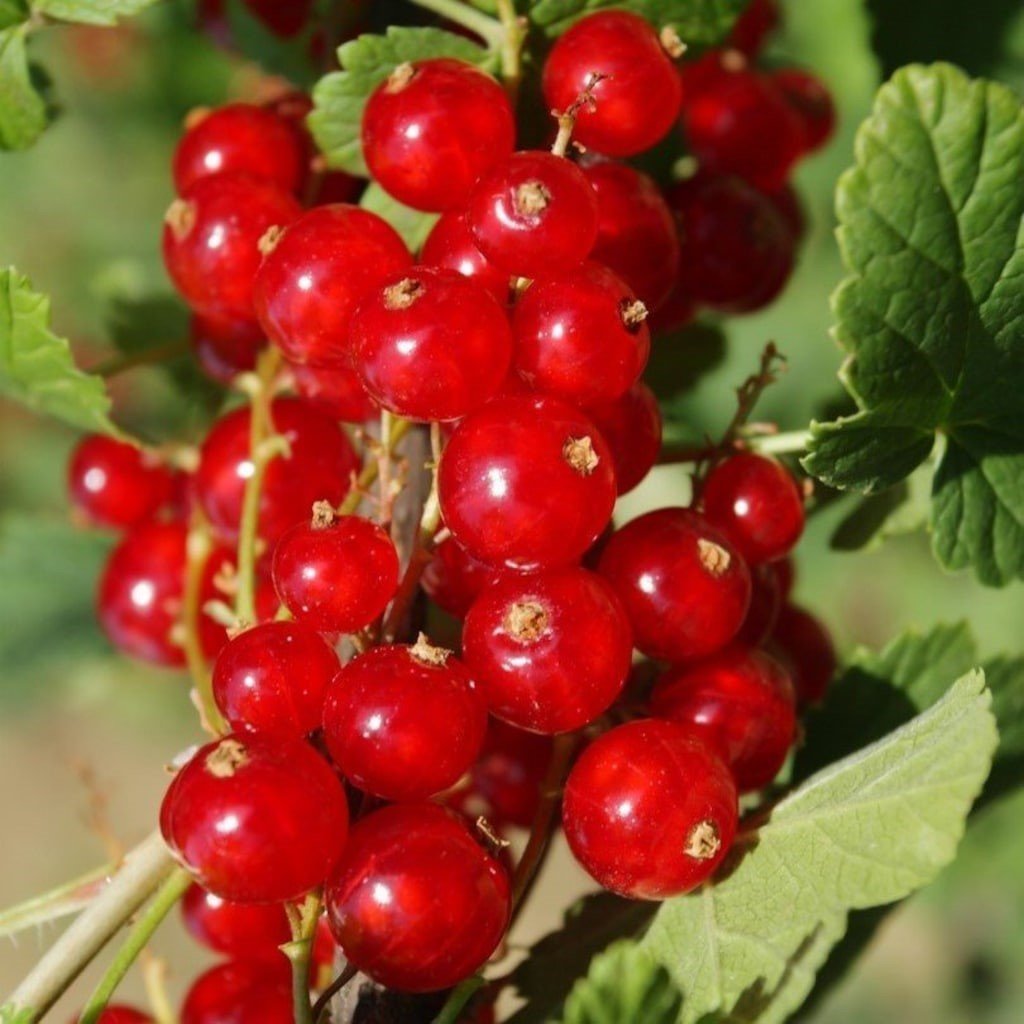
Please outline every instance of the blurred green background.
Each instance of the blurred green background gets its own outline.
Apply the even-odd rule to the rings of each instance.
[[[63,496],[63,466],[74,436],[66,430],[0,404],[0,865],[0,907],[23,899],[100,863],[104,850],[87,821],[92,785],[106,797],[112,828],[129,844],[151,828],[166,778],[161,766],[198,737],[183,678],[137,667],[113,656],[92,621],[92,590],[107,542],[71,528]],[[182,117],[191,107],[251,96],[261,83],[256,68],[228,57],[190,27],[187,11],[167,3],[119,29],[50,28],[33,51],[51,73],[62,116],[32,151],[0,155],[0,264],[14,264],[53,299],[54,320],[87,366],[108,351],[110,313],[117,303],[168,292],[158,252],[161,218],[171,195],[169,162]],[[978,0],[967,13],[952,0],[791,0],[774,55],[813,67],[833,89],[841,114],[840,132],[831,149],[802,169],[799,181],[812,224],[798,272],[782,300],[768,313],[727,323],[727,357],[675,406],[680,416],[701,432],[719,429],[732,413],[732,389],[753,367],[762,344],[773,338],[789,358],[789,369],[757,412],[786,430],[802,428],[841,392],[834,376],[841,356],[829,335],[828,295],[842,275],[832,234],[831,196],[837,175],[851,161],[852,135],[884,73],[911,59],[953,58],[973,72],[995,75],[1019,88],[1024,84],[1024,14],[1018,0]],[[830,1001],[808,1019],[823,1024],[1010,1024],[1024,1017],[1024,795],[992,808],[971,830],[957,863],[929,890],[892,915],[872,949]],[[1024,633],[1024,587],[987,591],[967,576],[947,576],[934,564],[925,534],[903,535],[872,551],[851,554],[829,551],[829,537],[853,503],[846,498],[815,517],[799,550],[797,598],[826,619],[844,651],[859,643],[877,647],[908,627],[969,618],[984,654],[1021,650]],[[158,372],[145,370],[117,379],[117,415],[145,430],[162,423],[194,437],[202,399],[170,389]],[[587,886],[561,852],[536,903],[552,908],[525,918],[518,940],[551,926],[568,890]],[[0,941],[0,994],[10,989],[55,934],[52,928]],[[206,957],[185,941],[175,920],[160,936],[156,947],[172,964],[171,990],[180,993]],[[687,485],[683,470],[664,468],[624,503],[623,514],[683,499]],[[92,979],[88,978],[63,1001],[59,1011],[70,1017]],[[139,998],[139,978],[131,976],[125,993]]]

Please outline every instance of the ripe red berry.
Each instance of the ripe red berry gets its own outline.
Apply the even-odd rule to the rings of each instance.
[[[625,393],[639,379],[651,350],[646,308],[618,276],[600,264],[589,262],[564,275],[534,282],[518,300],[514,308],[515,370],[532,389],[556,395],[572,403],[585,404],[614,399]]]
[[[438,220],[423,246],[420,259],[424,265],[452,270],[472,279],[485,288],[503,305],[508,303],[510,279],[509,275],[492,265],[479,249],[467,224],[465,212],[452,210],[445,213]]]
[[[439,469],[438,489],[443,518],[457,541],[473,556],[491,565],[527,570],[565,565],[579,559],[607,525],[615,500],[615,482],[610,451],[592,423],[582,413],[547,395],[497,399],[464,419],[453,433],[443,453]]]
[[[179,293],[194,310],[208,315],[244,319],[253,319],[253,283],[261,260],[260,241],[271,227],[285,227],[301,213],[300,206],[290,194],[270,183],[237,175],[224,174],[198,180],[170,205],[165,220],[163,248],[165,265]]]
[[[541,796],[541,786],[547,773],[552,754],[552,742],[548,737],[518,729],[498,719],[491,718],[482,750],[471,770],[470,776],[473,787],[491,807],[498,821],[528,828],[533,822]]]
[[[305,402],[334,419],[351,423],[363,423],[377,416],[379,408],[366,392],[357,374],[347,367],[335,366],[330,367],[295,364],[290,369],[296,392]]]
[[[170,849],[204,888],[225,899],[241,902],[280,902],[299,898],[326,879],[345,845],[349,814],[343,786],[326,761],[305,743],[260,735],[231,735],[200,748],[175,777],[165,795],[160,813],[161,832]]]
[[[405,418],[421,421],[444,421],[460,418],[492,397],[506,379],[512,355],[512,334],[504,309],[485,288],[455,271],[416,267],[365,298],[350,321],[350,359],[369,394],[385,408]]]
[[[321,500],[336,504],[348,493],[352,474],[359,469],[359,460],[342,429],[327,416],[297,399],[277,399],[271,405],[272,428],[287,440],[288,452],[276,455],[266,467],[260,494],[259,536],[271,544],[289,527],[310,517],[313,503]],[[234,541],[239,527],[246,483],[254,470],[250,450],[251,411],[247,405],[220,418],[210,431],[202,446],[196,478],[196,495],[213,527],[227,540]]]
[[[751,0],[735,22],[729,38],[730,47],[739,51],[750,58],[756,57],[763,48],[769,36],[779,27],[781,16],[778,0]]]
[[[652,311],[663,304],[671,292],[679,270],[680,243],[671,211],[655,180],[627,165],[613,162],[598,162],[584,168],[584,172],[596,195],[598,207],[598,238],[591,255],[593,259],[611,268]]]
[[[712,749],[687,729],[669,721],[641,720],[614,728],[597,739],[581,754],[566,783],[562,815],[565,835],[577,860],[603,887],[628,898],[659,900],[689,892],[710,877],[727,854],[736,832],[738,810],[736,788],[727,766]]]
[[[240,373],[254,369],[259,352],[266,344],[266,339],[258,324],[250,319],[235,319],[193,315],[190,325],[190,345],[199,365],[210,378],[222,383],[228,383]]]
[[[96,1024],[153,1024],[152,1018],[145,1013],[133,1007],[122,1004],[108,1004],[100,1013],[96,1019]]]
[[[416,210],[440,211],[461,205],[467,192],[481,175],[511,155],[515,141],[515,119],[504,89],[493,78],[466,62],[444,58],[400,64],[369,98],[362,120],[362,149],[371,175],[390,195]]]
[[[411,265],[411,258],[400,236],[381,217],[353,206],[337,204],[310,209],[279,237],[261,265],[255,281],[255,311],[265,331],[290,362],[337,366],[347,366],[347,340],[351,316],[363,298]]]
[[[526,576],[511,575],[484,591],[470,610],[463,631],[463,654],[470,671],[483,687],[492,714],[522,729],[548,734],[572,731],[590,723],[610,707],[620,693],[630,670],[632,650],[631,630],[624,609],[607,581],[584,569],[570,568]]]
[[[736,178],[709,178],[699,177],[674,188],[669,199],[679,218],[683,245],[680,280],[683,293],[697,302],[725,312],[740,313],[760,309],[776,298],[789,278],[794,263],[795,239],[786,220],[771,199]]]
[[[776,565],[782,563],[770,563],[751,567],[752,588],[750,606],[743,624],[737,635],[737,641],[751,647],[759,646],[769,637],[775,626],[782,606],[783,600],[779,575],[776,571]]]
[[[756,565],[782,558],[794,548],[803,531],[805,519],[803,501],[799,488],[789,471],[776,460],[752,453],[740,453],[728,457],[712,469],[707,478],[702,493],[702,507],[707,518],[728,536],[749,565]]]
[[[647,475],[656,462],[661,448],[662,432],[662,420],[656,397],[646,385],[640,380],[621,396],[609,401],[588,405],[585,411],[595,424],[608,445],[613,461],[618,492],[621,496],[636,487]]]
[[[477,560],[467,552],[452,537],[448,537],[435,547],[430,561],[424,571],[421,582],[424,590],[436,605],[457,618],[463,618],[480,592],[500,578],[500,572]]]
[[[605,546],[599,562],[599,572],[609,579],[625,606],[632,624],[637,648],[654,658],[674,662],[707,656],[727,644],[738,632],[749,607],[751,584],[749,569],[730,542],[700,515],[688,509],[667,508],[642,515],[614,533]]]
[[[174,473],[155,457],[131,444],[100,435],[88,435],[77,444],[70,457],[67,474],[68,489],[74,508],[95,525],[121,529],[133,526],[149,518],[172,500],[175,488]]]
[[[330,754],[346,778],[361,789],[388,800],[408,800],[428,797],[451,787],[469,767],[481,749],[487,720],[485,697],[462,663],[445,650],[433,647],[422,636],[414,646],[396,645],[377,647],[353,659],[337,675],[329,691],[324,711],[324,737]]]
[[[181,906],[185,928],[195,940],[215,952],[242,959],[258,959],[279,960],[282,956],[278,947],[291,940],[291,931],[285,909],[279,904],[247,904],[231,902],[204,890],[201,886],[194,884],[186,891]]]
[[[487,260],[507,274],[534,278],[563,273],[577,267],[590,253],[598,236],[597,198],[582,171],[567,159],[544,152],[527,151],[517,153],[482,178],[471,192],[467,209],[467,221],[476,244]]]
[[[835,131],[836,113],[831,94],[823,82],[815,76],[798,68],[785,68],[774,72],[772,81],[798,116],[802,127],[805,153],[823,148]]]
[[[237,960],[218,964],[201,975],[189,989],[181,1009],[181,1024],[294,1024],[289,962],[281,955],[280,963]]]
[[[320,519],[317,515],[312,522],[299,523],[281,537],[273,554],[273,577],[278,596],[294,617],[306,625],[326,633],[351,633],[363,628],[379,616],[394,596],[399,578],[398,554],[388,534],[378,525],[358,516]]]
[[[794,604],[784,604],[769,643],[769,648],[790,671],[796,692],[798,703],[802,706],[818,703],[823,699],[837,668],[837,656],[831,636],[825,625],[813,614]]]
[[[320,727],[327,687],[339,667],[338,657],[319,634],[301,623],[278,621],[257,625],[237,635],[220,651],[213,670],[212,686],[217,705],[233,729],[300,739]]]
[[[650,23],[638,15],[623,11],[599,12],[580,19],[560,37],[545,62],[542,86],[547,107],[560,113],[570,108],[588,88],[594,101],[580,106],[573,135],[584,146],[610,156],[631,156],[650,148],[668,133],[678,115],[683,96],[678,73]]]
[[[345,855],[326,887],[325,900],[332,929],[346,959],[377,982],[390,988],[415,992],[440,990],[452,986],[482,966],[499,945],[511,912],[510,886],[504,868],[479,845],[457,814],[435,804],[399,804],[373,813],[355,824]]]
[[[671,720],[689,728],[717,751],[730,768],[740,792],[756,791],[768,785],[779,773],[793,744],[796,733],[795,696],[791,679],[780,663],[762,651],[733,645],[719,653],[689,666],[670,670],[659,679],[651,696],[650,709],[654,716]]]
[[[288,192],[296,191],[304,174],[304,155],[295,131],[288,123],[271,111],[254,105],[234,103],[189,118],[186,131],[178,144],[173,157],[173,172],[176,191],[182,193],[198,180],[222,173],[240,174],[271,183]]]

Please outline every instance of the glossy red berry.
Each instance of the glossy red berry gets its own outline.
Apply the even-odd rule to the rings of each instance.
[[[726,534],[750,566],[776,560],[788,554],[795,546],[803,531],[805,519],[803,501],[799,488],[789,471],[776,460],[753,453],[738,453],[727,458],[714,467],[708,475],[702,493],[702,506],[707,519]]]
[[[195,940],[215,952],[242,959],[263,959],[276,960],[283,957],[278,947],[291,940],[291,930],[283,905],[270,903],[256,904],[231,902],[204,890],[201,886],[194,884],[186,891],[181,906],[185,928]]]
[[[260,242],[271,227],[285,227],[301,213],[299,205],[290,194],[270,183],[237,175],[224,174],[198,180],[172,203],[165,218],[163,249],[165,265],[179,293],[194,310],[208,315],[244,319],[253,319],[253,284],[261,259]]]
[[[836,113],[831,94],[823,82],[812,74],[797,68],[785,68],[774,72],[772,81],[798,116],[803,130],[805,152],[811,152],[822,148],[835,133]]]
[[[452,210],[442,215],[433,228],[422,248],[421,260],[424,265],[452,270],[472,279],[485,288],[503,305],[508,303],[510,288],[510,276],[491,264],[479,249],[467,224],[465,212]]]
[[[189,117],[185,133],[179,142],[173,158],[173,172],[176,191],[181,193],[202,178],[222,173],[240,174],[271,183],[286,191],[295,192],[304,175],[304,156],[298,137],[290,125],[271,111],[254,105],[234,103]]]
[[[212,685],[217,705],[233,729],[299,739],[320,727],[327,687],[340,665],[336,654],[317,632],[298,622],[276,621],[257,625],[237,635],[220,651],[213,670]]]
[[[752,588],[750,606],[743,624],[737,635],[737,641],[751,647],[761,645],[770,635],[774,629],[784,600],[779,575],[775,570],[777,563],[770,563],[751,567]]]
[[[729,37],[729,46],[751,58],[756,57],[764,47],[769,36],[776,31],[782,19],[778,0],[751,0],[735,23]]]
[[[322,500],[337,505],[349,490],[352,473],[359,469],[359,460],[343,431],[333,420],[297,399],[276,399],[271,406],[272,428],[287,440],[288,450],[273,457],[266,468],[260,493],[259,536],[271,544],[289,527],[310,517],[313,503]],[[196,478],[196,495],[213,527],[228,541],[236,538],[241,518],[246,482],[254,471],[250,451],[251,412],[248,405],[225,415],[213,426],[202,446]]]
[[[529,570],[566,565],[580,558],[609,522],[615,499],[615,481],[610,451],[592,423],[575,409],[547,395],[498,399],[464,419],[453,433],[439,463],[438,488],[443,518],[457,541],[472,555],[490,565]]]
[[[526,576],[511,575],[481,594],[467,616],[463,632],[463,655],[474,678],[483,686],[491,713],[515,726],[547,735],[570,731],[590,723],[610,707],[621,692],[631,667],[632,637],[625,611],[608,582],[584,569],[570,568]]]
[[[482,178],[470,194],[467,210],[467,221],[476,244],[487,260],[507,274],[534,278],[563,273],[575,268],[589,255],[597,238],[598,220],[596,196],[582,171],[567,159],[539,151],[518,152]]]
[[[149,518],[172,500],[175,488],[175,478],[172,471],[151,454],[133,445],[98,434],[85,436],[76,446],[71,455],[67,475],[68,490],[74,508],[92,524],[119,529],[129,528]]]
[[[558,112],[566,111],[589,89],[593,101],[580,106],[573,135],[584,146],[610,156],[631,156],[650,148],[668,133],[678,115],[683,94],[678,73],[652,25],[639,15],[623,11],[608,11],[581,18],[560,37],[545,62],[542,86],[547,107]]]
[[[250,319],[234,319],[193,315],[190,325],[190,345],[199,365],[210,378],[222,383],[228,383],[241,373],[254,370],[260,350],[266,345],[266,339],[258,324]]]
[[[483,747],[470,772],[471,782],[477,793],[490,805],[498,821],[527,828],[532,825],[540,801],[542,784],[548,770],[552,754],[552,740],[548,737],[518,729],[498,719],[491,718]]]
[[[661,448],[662,434],[662,420],[656,397],[641,380],[619,397],[609,401],[588,405],[585,410],[609,446],[614,466],[618,493],[622,495],[632,490],[645,478],[656,462]]]
[[[740,792],[756,791],[768,785],[779,773],[793,744],[796,734],[795,696],[791,679],[780,663],[762,651],[734,645],[708,658],[686,667],[672,669],[659,679],[651,696],[650,709],[654,716],[674,721],[696,733],[720,754],[732,772]]]
[[[351,362],[370,395],[383,407],[403,417],[419,421],[446,421],[460,418],[495,395],[506,378],[512,355],[512,333],[504,309],[485,288],[455,271],[415,267],[402,277],[393,279],[363,300],[352,319],[349,340]]]
[[[531,389],[555,395],[578,405],[614,399],[625,393],[640,377],[650,352],[650,334],[646,322],[648,314],[645,306],[616,274],[600,264],[589,262],[564,275],[534,282],[517,301],[514,310],[515,370]]]
[[[201,747],[175,777],[165,795],[160,814],[161,831],[168,847],[204,888],[225,899],[241,902],[279,902],[298,898],[325,880],[344,847],[349,820],[344,787],[325,760],[304,742],[237,733]]]
[[[795,240],[789,225],[772,200],[737,178],[699,178],[677,185],[668,198],[679,219],[683,244],[680,283],[683,293],[698,303],[731,313],[749,312],[762,308],[778,296],[788,279],[794,264]]]
[[[219,964],[206,971],[192,985],[185,998],[180,1015],[181,1024],[294,1024],[289,962],[281,955],[280,963],[238,960]]]
[[[347,366],[347,340],[351,316],[363,298],[411,265],[411,258],[400,236],[381,217],[353,206],[336,204],[310,209],[281,235],[262,263],[255,281],[255,310],[265,331],[290,362],[337,366]]]
[[[100,1013],[96,1019],[96,1024],[152,1024],[152,1018],[145,1013],[133,1007],[123,1004],[108,1004]]]
[[[751,584],[749,569],[730,542],[700,514],[688,509],[668,508],[644,514],[612,534],[599,560],[599,571],[610,581],[625,606],[633,626],[636,647],[653,658],[674,662],[703,657],[725,646],[738,632],[749,607]]]
[[[369,98],[362,119],[362,150],[372,177],[391,195],[413,209],[437,212],[461,205],[477,178],[511,155],[515,141],[515,118],[504,89],[493,78],[466,62],[444,58],[400,64]]]
[[[447,537],[435,547],[431,559],[423,573],[422,584],[424,590],[437,606],[458,618],[463,618],[480,592],[500,578],[500,572],[474,558],[451,537]]]
[[[293,616],[307,626],[327,633],[351,633],[363,628],[379,616],[394,596],[399,580],[399,559],[393,542],[380,526],[362,517],[350,516],[318,518],[313,521],[299,523],[281,537],[273,554],[273,576],[278,595]]]
[[[399,804],[376,812],[359,821],[353,829],[345,855],[326,887],[325,900],[332,929],[347,960],[382,985],[405,991],[434,991],[452,986],[482,966],[498,946],[508,922],[511,908],[510,886],[504,868],[481,847],[457,814],[435,804]]]
[[[343,366],[319,366],[295,364],[290,369],[296,392],[306,402],[332,418],[343,422],[364,423],[378,415],[380,409],[367,393],[355,371]]]
[[[487,721],[485,697],[461,661],[443,649],[431,646],[422,635],[415,645],[380,646],[356,657],[340,671],[330,689],[324,711],[324,737],[330,754],[346,778],[361,789],[388,800],[412,800],[434,795],[452,786],[469,767],[481,748]]]
[[[628,898],[660,900],[688,892],[707,880],[721,863],[732,843],[737,825],[737,790],[728,769],[713,749],[687,729],[673,722],[646,719],[616,727],[590,744],[573,767],[566,784],[562,815],[565,834],[576,860],[605,888]]]
[[[671,211],[659,188],[653,179],[627,165],[613,162],[598,162],[583,168],[584,172],[596,195],[598,207],[598,238],[591,255],[593,259],[607,266],[623,279],[645,305],[653,311],[665,302],[671,292],[679,270],[680,245]]]
[[[800,706],[819,703],[824,697],[837,668],[837,656],[831,636],[825,625],[813,614],[794,604],[784,604],[770,639],[769,648],[790,671]]]

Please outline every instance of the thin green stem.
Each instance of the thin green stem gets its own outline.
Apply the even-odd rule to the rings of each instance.
[[[808,429],[795,431],[744,438],[744,444],[750,449],[765,454],[788,454],[806,451],[812,435]]]
[[[379,460],[374,457],[367,461],[358,477],[355,481],[349,493],[337,509],[338,515],[350,515],[357,511],[363,499],[378,477],[380,466]],[[389,444],[387,451],[388,457],[393,456],[396,448],[411,428],[412,424],[407,420],[396,418],[391,426]]]
[[[439,15],[467,29],[486,41],[491,48],[497,50],[501,46],[503,33],[501,24],[493,18],[459,0],[409,0],[415,5]]]
[[[522,76],[522,51],[527,35],[527,28],[524,20],[517,14],[513,0],[496,0],[496,7],[501,30],[498,46],[502,78],[512,104],[515,108],[518,97]]]
[[[441,1010],[435,1018],[432,1024],[456,1024],[463,1010],[471,999],[485,984],[485,979],[478,974],[466,979],[453,989]]]
[[[175,868],[156,892],[153,899],[136,921],[80,1015],[78,1024],[95,1024],[128,971],[145,947],[160,924],[192,883],[189,874],[181,868]]]
[[[292,906],[288,907],[292,931],[292,941],[280,947],[291,963],[294,1022],[298,1024],[313,1024],[314,1017],[310,999],[310,968],[313,942],[322,906],[321,896],[317,893],[311,893],[300,907]]]
[[[163,363],[184,355],[189,351],[188,340],[182,339],[161,344],[139,351],[128,353],[119,353],[108,358],[89,370],[93,374],[108,378],[138,367],[149,366]]]
[[[10,936],[28,928],[45,924],[77,912],[90,904],[105,887],[114,869],[111,865],[103,865],[47,892],[4,910],[0,912],[0,937]]]

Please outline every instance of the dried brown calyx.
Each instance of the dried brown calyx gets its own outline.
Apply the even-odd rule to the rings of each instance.
[[[176,240],[180,241],[187,237],[195,226],[197,214],[195,203],[177,197],[169,206],[164,217],[164,221],[171,231]]]
[[[422,664],[433,666],[443,666],[452,653],[450,650],[432,645],[425,634],[419,633],[416,642],[410,649],[411,657]]]
[[[588,476],[592,474],[600,463],[600,458],[594,449],[592,440],[588,435],[581,438],[568,438],[563,446],[562,453],[565,460],[575,471],[584,476]]]
[[[637,299],[623,299],[619,305],[619,316],[624,327],[632,333],[636,333],[646,321],[649,315],[647,308],[643,302]]]
[[[335,521],[335,512],[333,507],[330,502],[320,500],[314,503],[312,507],[311,523],[310,524],[313,529],[320,530],[326,529],[332,526]]]
[[[278,245],[284,233],[284,228],[277,225],[271,225],[260,238],[258,242],[258,248],[260,253],[265,256],[272,252]]]
[[[426,291],[426,286],[420,281],[410,278],[406,278],[388,287],[384,291],[384,307],[391,311],[407,309],[413,305]]]
[[[547,629],[549,620],[545,609],[538,601],[520,601],[514,603],[508,608],[503,624],[506,631],[514,640],[526,644],[537,641]]]
[[[727,550],[713,541],[702,538],[697,540],[698,556],[702,566],[708,573],[715,577],[719,577],[727,571],[731,563],[731,556]]]
[[[552,199],[551,193],[542,182],[535,180],[530,180],[519,185],[515,193],[515,210],[522,217],[534,217],[546,210]]]
[[[238,739],[224,739],[206,757],[204,764],[206,771],[217,778],[230,778],[243,766],[249,761],[248,749]]]
[[[721,836],[717,825],[712,819],[706,819],[696,824],[687,837],[684,849],[685,854],[694,859],[703,861],[714,859],[718,854],[721,848]]]
[[[385,86],[385,92],[392,94],[397,93],[405,89],[416,76],[417,72],[416,68],[408,62],[397,65],[387,79]]]

